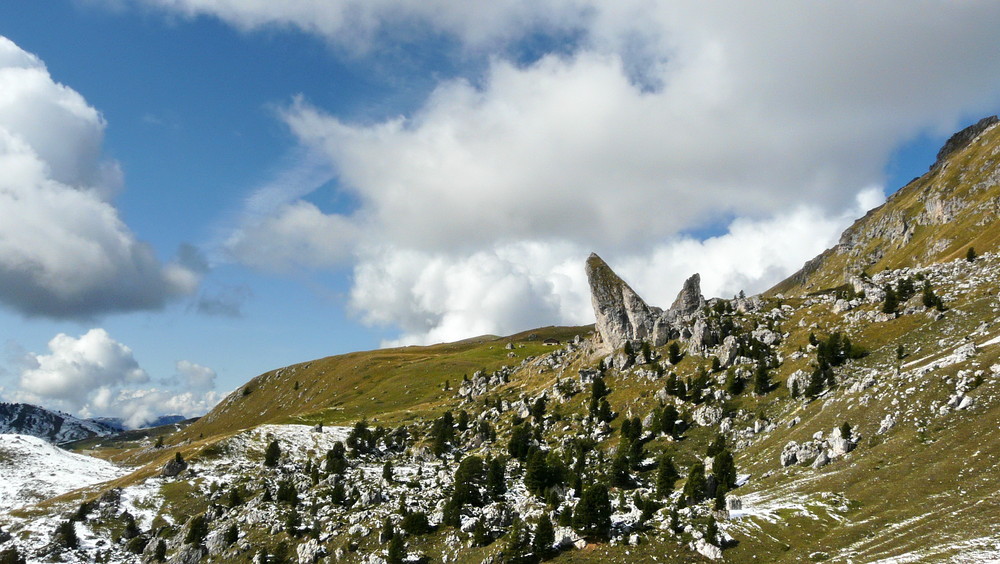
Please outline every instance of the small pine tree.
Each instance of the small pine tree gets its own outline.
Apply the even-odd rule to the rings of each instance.
[[[574,511],[573,518],[573,527],[586,536],[601,539],[607,538],[611,524],[611,504],[607,486],[601,483],[596,483],[585,489]]]
[[[845,422],[840,426],[841,436],[845,439],[850,440],[852,437],[852,428],[849,422]]]
[[[502,562],[514,564],[528,564],[532,559],[531,546],[528,528],[524,521],[517,517],[513,523],[510,530],[505,537],[506,541],[500,555]]]
[[[203,542],[208,533],[208,525],[204,514],[198,514],[191,518],[188,525],[188,530],[183,542],[187,544],[193,544],[198,545]]]
[[[391,539],[388,546],[386,560],[388,564],[401,564],[406,560],[407,553],[404,539],[399,533],[395,533]]]
[[[754,375],[754,393],[760,396],[765,395],[771,391],[772,386],[769,371],[765,363],[761,362],[758,365]]]
[[[736,485],[736,469],[733,456],[728,448],[723,448],[713,459],[712,470],[716,483],[719,488],[723,488],[727,491]]]
[[[696,462],[689,471],[688,477],[684,487],[683,494],[689,505],[698,503],[705,499],[707,490],[707,482],[705,476],[705,469],[704,464],[700,462]]]
[[[677,506],[672,506],[669,513],[669,524],[670,530],[676,533],[681,532],[680,518]]]
[[[970,263],[974,262],[978,256],[974,248],[975,247],[969,247],[966,254],[966,261]]]
[[[18,550],[16,546],[11,546],[0,551],[0,564],[25,564],[25,560]]]
[[[406,513],[401,522],[401,528],[411,535],[423,535],[428,533],[432,530],[426,513],[422,511],[412,511]]]
[[[717,523],[714,516],[710,516],[709,521],[706,527],[705,534],[705,538],[708,543],[718,546],[718,528]]]
[[[75,528],[74,522],[70,520],[66,520],[59,523],[55,529],[54,538],[55,543],[65,548],[72,549],[77,547],[79,543]]]
[[[226,545],[231,545],[238,541],[239,537],[239,531],[236,523],[234,521],[225,531],[223,539]]]
[[[884,288],[885,297],[882,308],[882,313],[892,314],[896,313],[899,304],[898,297],[892,286],[887,284]]]
[[[612,421],[614,418],[614,414],[611,408],[609,403],[606,398],[602,398],[597,412],[597,418],[599,421],[608,422]]]
[[[543,560],[547,560],[555,555],[556,551],[553,547],[555,543],[555,535],[553,525],[548,515],[543,513],[535,528],[532,543],[532,551],[535,556]]]
[[[293,508],[287,513],[284,524],[285,532],[291,537],[296,539],[299,535],[299,529],[301,525],[301,518],[298,512]]]
[[[499,499],[506,491],[505,465],[503,460],[499,458],[492,458],[489,462],[487,470],[485,488],[488,495],[495,500]]]
[[[683,357],[680,351],[680,347],[677,341],[672,341],[668,348],[668,359],[671,365],[676,365],[681,361]]]
[[[472,542],[473,546],[478,547],[487,546],[491,540],[482,518],[476,520],[473,530],[473,537]]]
[[[244,500],[239,488],[239,486],[235,486],[230,490],[227,503],[228,507],[233,508],[243,504]]]
[[[266,448],[264,462],[264,466],[269,467],[277,467],[281,454],[281,447],[276,439],[270,442]]]
[[[164,440],[162,435],[159,435],[154,445],[154,449],[159,449],[163,448],[164,444]]]
[[[621,444],[613,460],[612,465],[610,478],[611,486],[626,489],[632,487],[632,480],[629,469],[630,469],[629,459],[626,444]]]
[[[386,460],[383,466],[382,472],[382,476],[386,481],[391,483],[394,482],[394,475],[393,468],[392,464],[390,460]]]
[[[159,539],[156,544],[154,548],[154,552],[153,556],[154,560],[160,562],[165,561],[166,557],[166,543],[163,539]]]
[[[666,499],[673,492],[676,481],[679,477],[678,473],[672,459],[669,455],[663,454],[658,459],[656,478],[656,491],[658,496],[662,499]]]

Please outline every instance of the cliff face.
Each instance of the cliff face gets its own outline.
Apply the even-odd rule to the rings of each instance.
[[[771,289],[768,293],[803,294],[839,286],[863,272],[870,274],[889,268],[918,267],[962,257],[971,246],[979,253],[1000,250],[1000,130],[998,117],[992,116],[958,132],[945,143],[929,171],[897,191],[881,206],[870,211],[844,231],[837,245],[811,260],[800,270]]]
[[[629,341],[646,341],[655,346],[661,346],[671,339],[679,337],[686,326],[680,321],[696,313],[706,304],[700,290],[700,276],[696,273],[686,281],[672,306],[667,310],[650,306],[596,254],[591,254],[586,263],[586,270],[590,286],[598,333],[607,349],[614,350],[621,348]]]

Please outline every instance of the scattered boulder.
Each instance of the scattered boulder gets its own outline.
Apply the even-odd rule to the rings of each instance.
[[[880,423],[880,427],[876,432],[876,434],[883,434],[889,431],[895,426],[897,422],[894,413],[887,413]]]
[[[188,464],[182,459],[178,457],[173,457],[164,466],[160,474],[165,477],[173,477],[178,475],[186,469],[188,468]]]
[[[722,559],[722,549],[710,543],[703,538],[699,538],[692,544],[692,548],[700,554],[711,560],[718,560]]]
[[[706,427],[717,425],[722,420],[723,414],[723,410],[719,407],[711,405],[703,405],[696,408],[692,414],[695,423],[701,426]]]
[[[191,544],[185,544],[179,549],[167,560],[167,564],[197,564],[208,552],[204,546]]]

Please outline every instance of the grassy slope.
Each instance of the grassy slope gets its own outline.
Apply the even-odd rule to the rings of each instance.
[[[325,358],[272,371],[255,378],[229,396],[212,411],[168,442],[175,443],[190,438],[227,434],[268,422],[292,422],[346,424],[362,419],[395,424],[438,411],[454,396],[454,391],[445,392],[443,388],[446,382],[454,389],[461,385],[463,377],[479,370],[493,371],[503,366],[516,366],[526,358],[552,351],[541,342],[549,337],[568,341],[577,335],[585,336],[594,328],[586,327],[547,327],[507,337],[483,337],[448,344],[375,350]],[[515,350],[506,350],[506,343],[514,343]]]
[[[937,166],[923,176],[912,181],[891,196],[884,205],[871,211],[849,228],[845,234],[855,234],[856,248],[849,253],[839,246],[827,251],[814,271],[803,276],[795,275],[778,284],[768,292],[798,295],[843,284],[849,272],[857,273],[864,267],[869,274],[888,268],[911,267],[962,258],[970,245],[980,253],[1000,250],[1000,201],[997,197],[997,161],[1000,150],[1000,125],[982,133],[978,139],[948,157],[944,166]],[[955,220],[940,224],[918,224],[918,218],[935,198],[961,200],[969,206]],[[905,246],[880,234],[869,238],[877,224],[887,221],[893,215],[903,217],[914,234]]]

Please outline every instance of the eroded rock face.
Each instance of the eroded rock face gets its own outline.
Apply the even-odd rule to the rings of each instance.
[[[633,290],[597,255],[592,253],[585,264],[591,291],[597,329],[607,347],[613,350],[623,347],[627,340],[652,340],[654,326],[661,313],[659,309],[648,306],[638,294]]]
[[[687,279],[669,311],[678,316],[683,316],[692,314],[700,310],[705,304],[705,298],[701,295],[700,284],[700,274],[696,273]]]
[[[699,312],[706,302],[700,291],[700,276],[696,273],[686,281],[672,307],[666,311],[649,305],[597,255],[592,253],[586,263],[586,270],[590,286],[598,333],[607,349],[612,351],[623,347],[627,341],[645,341],[655,346],[661,346],[672,338],[691,338],[690,322],[681,323],[681,319]],[[699,346],[715,345],[714,336],[706,325],[701,333]]]

